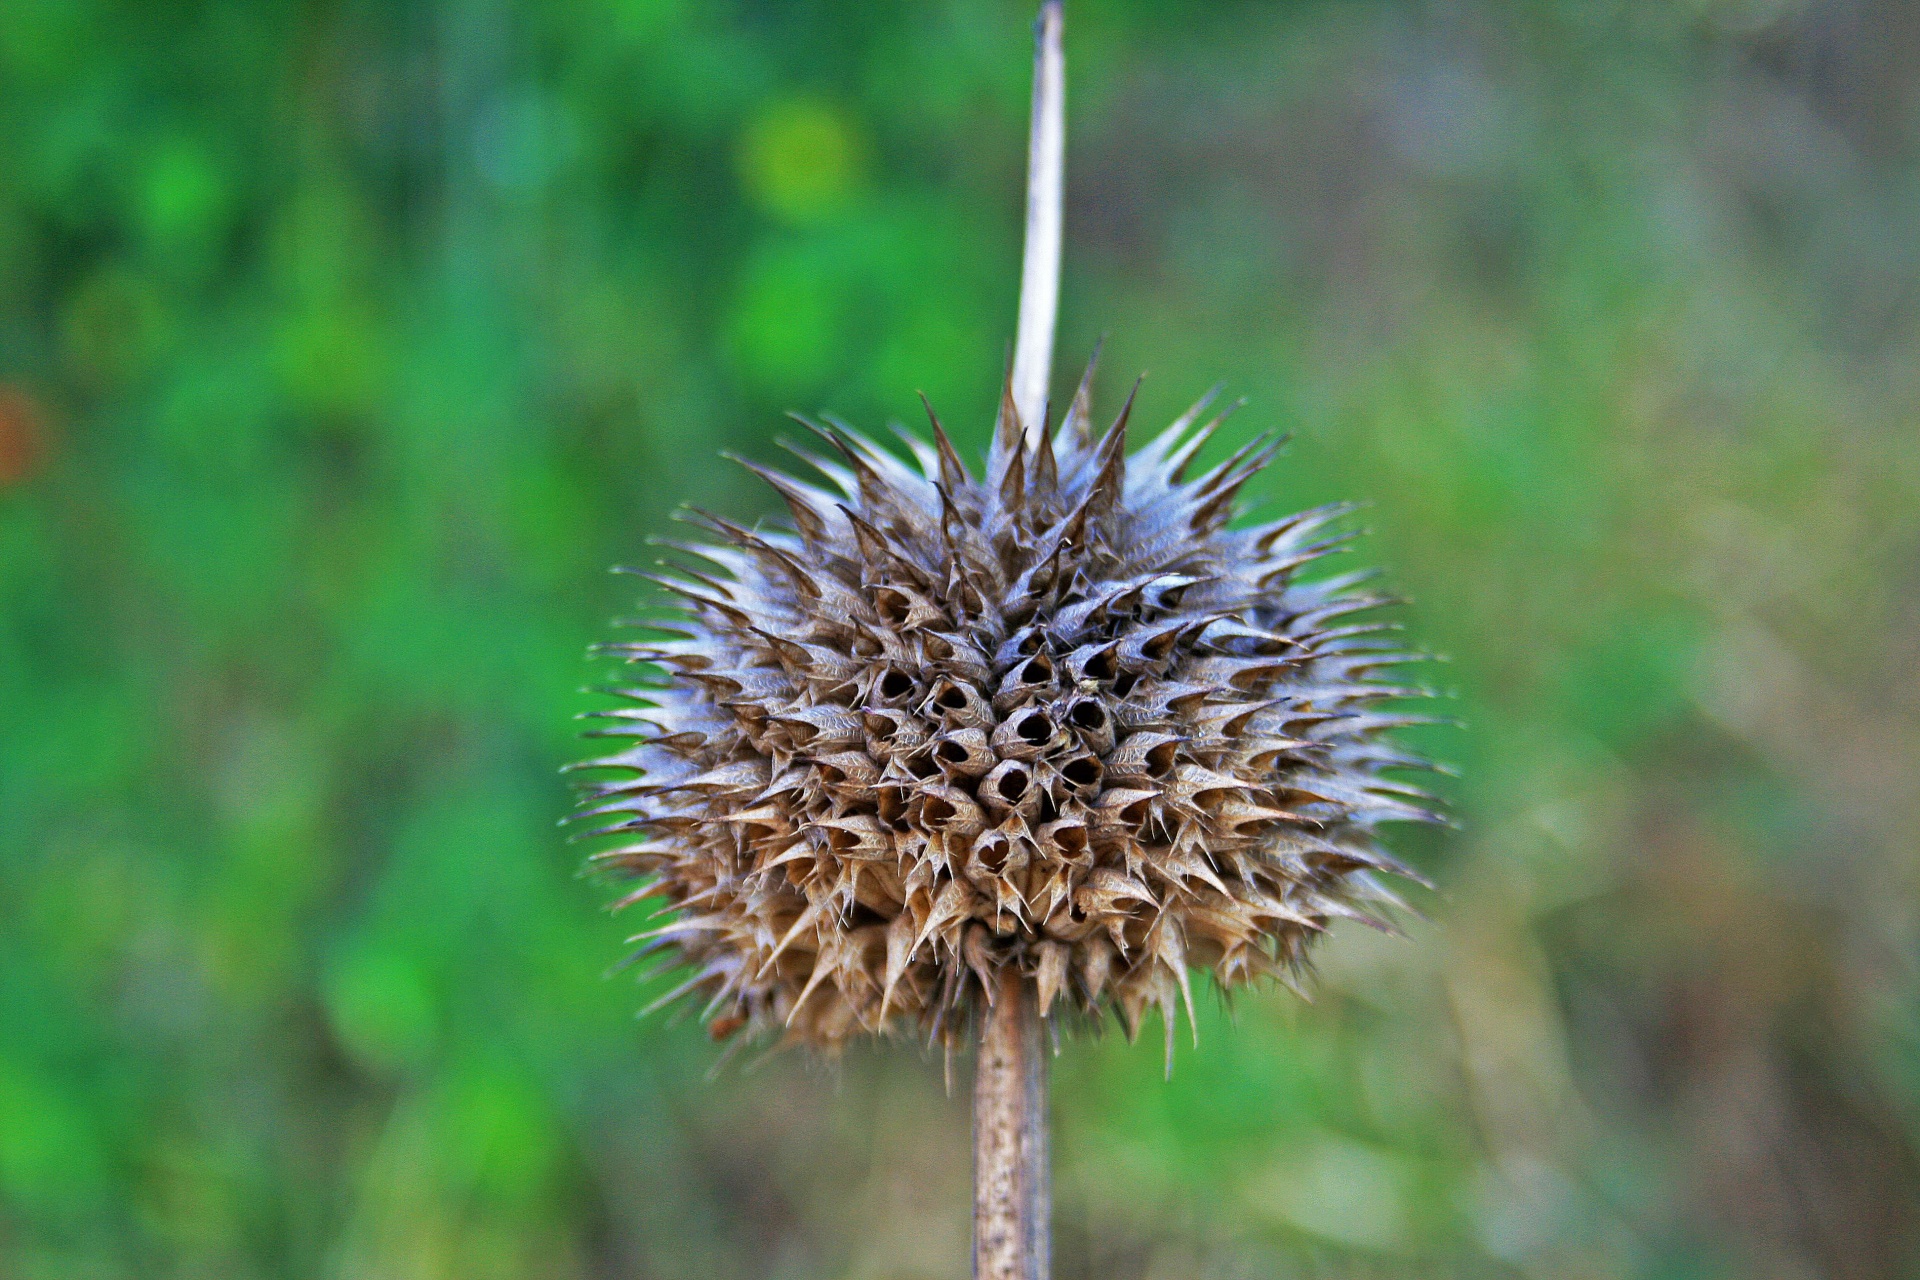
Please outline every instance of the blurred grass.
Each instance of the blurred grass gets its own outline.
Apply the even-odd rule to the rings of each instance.
[[[17,0],[0,11],[0,1110],[0,1277],[959,1276],[965,1269],[965,1111],[910,1047],[704,1076],[715,1054],[693,1026],[630,1021],[645,993],[600,978],[621,933],[555,834],[587,646],[631,600],[606,566],[636,560],[680,500],[753,514],[767,499],[714,458],[724,446],[767,457],[785,409],[828,407],[866,425],[911,416],[923,388],[967,444],[983,443],[1013,314],[1027,69],[1025,6],[458,0],[403,5]],[[1070,1044],[1056,1066],[1061,1276],[1911,1277],[1920,1274],[1920,884],[1920,440],[1915,439],[1920,17],[1896,1],[1225,3],[1076,7],[1064,353],[1107,333],[1106,400],[1144,367],[1143,421],[1163,420],[1215,380],[1252,400],[1235,427],[1296,432],[1262,498],[1372,500],[1366,548],[1417,601],[1406,617],[1470,726],[1425,743],[1458,765],[1459,833],[1404,842],[1439,884],[1409,942],[1340,932],[1313,1007],[1273,994],[1202,1012],[1199,1047],[1162,1083],[1158,1045]]]

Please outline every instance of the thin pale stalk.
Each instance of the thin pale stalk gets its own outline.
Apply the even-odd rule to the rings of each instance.
[[[974,1280],[1047,1280],[1050,1273],[1050,1202],[1047,1112],[1047,1058],[1035,991],[1012,964],[1001,970],[993,1004],[985,1013],[974,1079]]]
[[[1034,27],[1036,40],[1023,268],[1012,375],[1013,401],[1026,428],[1028,446],[1037,446],[1046,413],[1059,299],[1063,233],[1065,73],[1062,33],[1063,17],[1061,0],[1046,0]]]
[[[1050,1273],[1050,1160],[1047,1118],[1047,1061],[1036,994],[1014,964],[1003,966],[981,1032],[974,1083],[974,1280],[1048,1280]],[[1019,313],[1011,380],[1015,407],[1026,427],[1028,444],[1036,447],[1045,422],[1060,285],[1064,175],[1064,67],[1061,0],[1045,0],[1037,20],[1026,225]]]

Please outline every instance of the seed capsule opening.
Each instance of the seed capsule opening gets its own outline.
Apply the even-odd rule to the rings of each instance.
[[[986,773],[995,762],[986,733],[978,727],[954,731],[938,742],[933,751],[934,758],[943,770],[960,776],[973,777]]]
[[[1060,774],[1071,787],[1080,792],[1091,792],[1099,786],[1104,771],[1099,760],[1091,755],[1076,758],[1068,761],[1060,767]]]

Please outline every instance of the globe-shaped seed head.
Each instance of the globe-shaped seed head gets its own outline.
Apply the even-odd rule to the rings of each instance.
[[[661,1002],[698,997],[715,1038],[766,1031],[831,1050],[856,1035],[911,1028],[950,1045],[965,1037],[1007,965],[1034,983],[1042,1011],[1117,1012],[1130,1035],[1157,1005],[1171,1035],[1192,967],[1208,969],[1223,991],[1268,975],[1294,985],[1313,942],[1336,916],[1374,920],[1374,903],[1394,901],[1373,873],[1404,873],[1376,840],[1382,822],[1434,820],[1426,795],[1392,776],[1422,763],[1387,742],[1387,731],[1415,720],[1380,705],[1416,693],[1381,678],[1406,660],[1384,624],[1354,620],[1384,602],[1354,576],[1302,580],[1301,569],[1344,543],[1339,505],[1234,529],[1236,495],[1278,447],[1259,439],[1195,479],[1186,471],[1221,418],[1202,424],[1206,400],[1128,457],[1125,411],[1096,437],[1085,382],[1059,429],[1034,446],[1005,398],[983,477],[971,475],[934,419],[932,444],[902,435],[911,463],[844,427],[819,431],[832,455],[813,459],[824,487],[752,466],[786,500],[791,527],[753,530],[704,515],[714,542],[686,548],[708,564],[655,579],[678,603],[653,640],[604,647],[657,676],[617,691],[630,705],[599,713],[630,746],[585,765],[612,775],[589,790],[586,813],[613,842],[596,861],[644,882],[617,905],[649,900],[669,921],[634,940],[680,961],[684,978]]]

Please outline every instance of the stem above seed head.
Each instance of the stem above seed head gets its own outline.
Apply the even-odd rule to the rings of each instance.
[[[1012,376],[1013,400],[1026,430],[1028,447],[1037,447],[1045,421],[1059,298],[1063,235],[1065,70],[1062,37],[1063,16],[1061,0],[1046,0],[1035,23],[1035,60],[1023,264]]]

